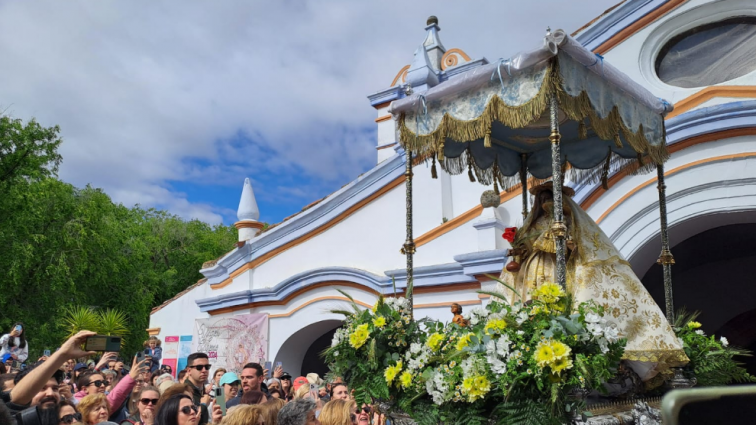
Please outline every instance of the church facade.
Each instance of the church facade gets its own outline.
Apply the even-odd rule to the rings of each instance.
[[[749,270],[756,256],[756,180],[756,32],[756,4],[748,0],[626,0],[576,32],[575,38],[660,98],[666,99],[676,107],[666,118],[667,144],[671,156],[665,167],[671,247],[677,261],[673,269],[675,306],[704,311],[700,319],[707,333],[725,336],[735,345],[753,348],[756,343],[756,286]],[[368,97],[377,114],[376,166],[333,194],[310,205],[283,222],[263,230],[251,185],[245,182],[239,209],[239,243],[231,252],[202,266],[203,279],[152,311],[148,332],[163,339],[179,337],[182,341],[197,337],[196,322],[254,314],[264,318],[265,346],[259,357],[282,364],[291,375],[323,370],[316,355],[326,347],[341,318],[333,309],[343,309],[351,300],[367,309],[382,295],[398,292],[406,285],[405,258],[399,251],[405,239],[405,157],[397,141],[396,122],[388,112],[389,105],[411,90],[417,93],[488,63],[485,58],[474,59],[458,48],[447,49],[440,41],[438,20],[428,19],[425,38],[408,65],[386,81],[388,87]],[[501,237],[505,228],[523,224],[521,191],[502,191],[500,207],[483,208],[479,195],[487,189],[464,175],[452,176],[439,169],[437,179],[432,178],[428,163],[414,164],[415,299],[415,316],[450,321],[452,302],[468,309],[486,304],[488,297],[477,292],[496,287],[489,275],[498,276],[506,264],[509,243]],[[656,263],[660,250],[657,179],[655,173],[632,176],[617,172],[604,183],[574,185],[574,201],[600,225],[660,305],[664,306],[662,271]],[[258,356],[248,354],[248,361],[259,361]]]

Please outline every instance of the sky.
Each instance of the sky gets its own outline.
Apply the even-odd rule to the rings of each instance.
[[[425,38],[426,17],[437,15],[445,48],[460,48],[474,59],[484,57],[492,61],[538,47],[547,27],[572,32],[613,5],[619,0],[379,1],[332,0],[302,1],[223,0],[218,2],[137,0],[121,1],[0,0],[0,112],[26,120],[34,118],[45,126],[60,125],[62,137],[60,179],[80,187],[90,184],[104,189],[116,203],[164,209],[185,218],[232,225],[245,177],[251,178],[263,222],[276,223],[353,180],[376,164],[376,114],[366,96],[386,88]]]

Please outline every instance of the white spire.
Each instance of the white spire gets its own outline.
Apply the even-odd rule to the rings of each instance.
[[[239,221],[243,221],[247,220],[258,221],[260,214],[253,190],[251,184],[250,179],[246,177],[244,184],[240,201],[239,207],[237,211],[237,217]]]
[[[415,52],[412,62],[408,71],[406,81],[409,85],[417,90],[424,91],[431,87],[436,86],[439,82],[438,77],[430,62],[427,52],[424,46],[420,45]]]
[[[437,72],[441,70],[441,59],[446,52],[445,48],[441,42],[438,33],[441,29],[438,25],[438,20],[436,16],[430,16],[427,21],[426,32],[426,38],[423,44],[429,57],[431,67]]]

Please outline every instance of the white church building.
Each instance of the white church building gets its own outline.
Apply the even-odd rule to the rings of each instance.
[[[756,261],[756,4],[753,0],[626,0],[576,32],[577,40],[656,95],[675,105],[666,119],[667,143],[671,157],[665,165],[671,247],[676,260],[673,273],[676,306],[704,312],[699,318],[708,333],[726,336],[734,345],[756,348],[756,274],[751,272]],[[196,349],[196,322],[253,314],[266,315],[261,356],[272,362],[280,361],[291,375],[324,371],[318,356],[343,318],[329,310],[343,307],[348,300],[339,290],[349,293],[361,307],[370,307],[381,294],[389,294],[406,287],[405,256],[399,252],[405,239],[405,156],[398,143],[395,119],[387,112],[392,101],[405,97],[410,86],[415,94],[488,63],[486,58],[470,58],[462,49],[445,47],[440,40],[438,20],[430,18],[420,47],[408,44],[408,65],[397,64],[398,73],[375,85],[385,87],[367,98],[376,112],[376,166],[331,195],[304,208],[300,213],[263,230],[251,185],[245,181],[238,213],[239,244],[221,258],[202,264],[203,279],[152,311],[148,332],[166,341],[183,343],[176,356],[186,355],[192,335]],[[501,236],[504,229],[522,224],[522,200],[520,190],[503,191],[499,208],[482,208],[479,195],[488,188],[470,181],[465,173],[453,177],[439,169],[437,179],[432,179],[428,163],[414,165],[415,299],[415,315],[451,321],[450,304],[457,302],[467,309],[486,304],[488,298],[476,291],[495,286],[486,274],[498,275],[509,259],[504,255],[509,245]],[[655,173],[634,176],[615,174],[605,184],[576,185],[574,199],[601,226],[663,309],[662,271],[656,262],[660,252],[658,197]],[[498,57],[514,52],[490,52]]]

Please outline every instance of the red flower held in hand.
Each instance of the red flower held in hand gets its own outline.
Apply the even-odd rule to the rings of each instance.
[[[508,227],[510,228],[505,228],[505,230],[502,236],[504,239],[511,243],[514,241],[516,235],[517,229],[516,227]]]

